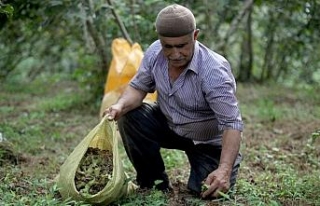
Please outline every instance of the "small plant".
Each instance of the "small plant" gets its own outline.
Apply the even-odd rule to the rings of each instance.
[[[310,142],[314,143],[317,139],[320,139],[320,129],[319,131],[315,131],[317,132],[312,133],[311,137],[312,141]]]

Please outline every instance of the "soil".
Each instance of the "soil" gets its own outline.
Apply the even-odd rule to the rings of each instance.
[[[78,138],[57,141],[52,147],[46,146],[40,147],[37,152],[32,153],[28,152],[20,153],[14,150],[10,143],[0,142],[0,169],[0,182],[9,177],[11,181],[7,188],[17,195],[27,195],[32,191],[39,195],[48,195],[48,188],[40,187],[35,187],[30,179],[35,180],[35,175],[49,179],[54,183],[54,179],[59,172],[59,167],[63,162],[62,160],[71,152],[73,147],[79,142],[96,123],[98,116],[95,110],[93,113],[86,111],[87,107],[74,111],[59,111],[59,116],[56,112],[46,113],[46,118],[50,119],[49,124],[62,122],[67,125],[54,132],[59,132],[63,134],[73,134],[73,136]],[[301,155],[301,150],[306,144],[312,132],[320,130],[320,119],[303,118],[291,119],[286,118],[272,119],[258,119],[253,115],[244,114],[245,128],[243,136],[242,154],[243,152],[245,162],[239,174],[239,178],[244,179],[249,183],[256,184],[255,175],[262,171],[268,170],[272,170],[272,165],[267,165],[259,155],[259,152],[262,146],[266,149],[271,152],[291,155],[292,162],[286,162],[293,164],[302,174],[306,174],[314,168],[307,165],[305,159],[306,155]],[[186,184],[189,169],[187,164],[185,167],[176,168],[167,172],[169,176],[173,187],[173,191],[167,194],[169,203],[169,206],[177,206],[192,205],[192,200],[195,196],[186,189]],[[6,118],[6,122],[14,122],[19,115],[24,112],[32,112],[29,106],[33,103],[33,96],[30,96],[29,100],[23,101],[14,101],[14,98],[10,98],[10,105],[4,102],[0,106],[7,106],[18,108],[18,110],[0,118]],[[102,159],[105,164],[101,164],[101,174],[110,174],[112,170],[112,155],[107,153],[107,151],[98,151],[94,149],[89,149],[87,155],[95,158]],[[302,100],[292,98],[290,92],[282,95],[281,104],[285,105],[289,108],[299,107],[299,104],[303,104],[307,114],[312,112],[308,111],[308,108],[312,109],[316,104],[306,102]],[[241,104],[250,104],[260,98],[258,90],[256,93],[247,88],[241,92]],[[108,175],[105,178],[96,182],[91,189],[87,190],[88,194],[94,194],[102,190],[108,180]],[[83,189],[79,186],[81,182],[88,182],[97,176],[93,174],[89,176],[85,175],[76,177],[75,182],[79,191]],[[207,206],[222,205],[213,201],[205,201]],[[143,196],[147,196],[151,191],[136,190]],[[42,124],[49,131],[55,128],[50,125]],[[29,122],[30,125],[37,125],[43,123],[39,119],[39,122]],[[80,123],[75,121],[74,117],[82,120]],[[60,197],[58,191],[54,196],[59,199]],[[320,150],[317,150],[316,156],[320,157]],[[59,91],[65,85],[55,88]],[[84,162],[83,165],[91,165]],[[248,155],[255,156],[253,159]],[[316,145],[320,145],[319,140]]]
[[[106,186],[112,175],[113,167],[113,154],[108,150],[101,150],[96,148],[88,147],[87,151],[82,159],[78,168],[76,172],[75,179],[75,184],[78,191],[83,195],[92,195],[96,194],[102,190]]]
[[[15,151],[11,143],[5,140],[0,142],[0,167],[13,166],[17,165],[21,165],[29,161],[28,160],[27,154],[19,153]],[[34,159],[36,159],[35,157]]]

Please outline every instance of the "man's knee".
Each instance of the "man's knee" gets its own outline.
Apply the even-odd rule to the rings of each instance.
[[[130,123],[128,124],[133,124],[141,122],[141,120],[146,119],[148,115],[146,114],[150,113],[150,108],[151,106],[145,103],[140,106],[128,112],[121,117],[118,121],[118,125],[119,127],[123,127],[125,124]]]

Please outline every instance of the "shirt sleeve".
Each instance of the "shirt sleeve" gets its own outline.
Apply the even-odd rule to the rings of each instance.
[[[223,63],[208,71],[209,72],[204,82],[203,86],[206,100],[207,100],[211,108],[214,112],[219,123],[219,130],[233,129],[243,131],[243,124],[237,98],[236,97],[236,83],[231,70],[229,63],[225,60]]]
[[[155,90],[155,82],[152,73],[153,66],[155,61],[155,57],[158,49],[158,46],[155,41],[148,49],[147,49],[137,72],[130,82],[130,86],[148,93],[153,93]]]

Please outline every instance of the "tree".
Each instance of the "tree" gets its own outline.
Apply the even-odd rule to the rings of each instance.
[[[249,82],[282,81],[318,84],[320,76],[318,56],[320,55],[320,31],[320,4],[319,0],[300,1],[296,0],[289,1],[285,0],[274,1],[232,0],[223,1],[193,0],[184,1],[180,0],[169,0],[163,1],[155,0],[105,1],[81,0],[32,0],[3,0],[0,9],[0,79],[5,79],[15,75],[23,75],[25,80],[36,78],[40,73],[65,73],[70,75],[96,95],[102,92],[111,56],[110,48],[113,38],[124,37],[133,42],[139,42],[144,49],[157,38],[154,26],[154,21],[159,10],[170,3],[178,3],[193,9],[197,22],[197,26],[201,31],[199,40],[212,49],[224,55],[231,63],[238,81]]]

